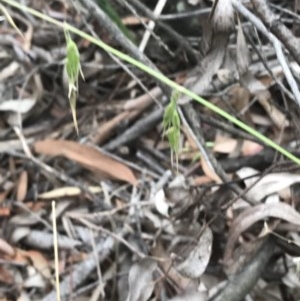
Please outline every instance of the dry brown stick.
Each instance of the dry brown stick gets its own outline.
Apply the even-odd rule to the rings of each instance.
[[[131,3],[135,6],[144,14],[149,18],[154,21],[155,21],[158,27],[160,27],[167,33],[185,50],[189,57],[192,63],[196,64],[199,60],[199,58],[195,53],[195,52],[189,43],[185,38],[174,30],[169,26],[163,22],[158,19],[152,12],[152,11],[145,6],[141,1],[133,0],[126,0]],[[125,0],[118,0],[119,2],[123,2]]]
[[[61,297],[64,298],[69,297],[72,292],[72,289],[76,288],[87,279],[96,267],[98,263],[95,257],[95,253],[91,252],[84,261],[74,266],[73,267],[73,271],[64,278],[60,283],[60,289]],[[101,262],[105,260],[112,250],[115,244],[115,240],[112,237],[109,236],[105,237],[101,237],[101,238],[96,247],[96,251],[99,259]],[[41,300],[46,301],[56,301],[56,295],[55,290],[53,290]],[[124,235],[125,231],[124,233],[119,234],[120,236]]]
[[[273,46],[278,60],[281,66],[286,79],[295,97],[295,100],[300,108],[300,92],[296,81],[294,78],[286,59],[280,42],[274,34],[270,33],[261,20],[252,13],[244,6],[238,1],[234,1],[233,4],[234,8],[241,14],[247,18],[259,31],[263,33],[263,35],[269,39]]]
[[[191,103],[182,106],[184,116],[179,108],[181,119],[186,126],[190,128],[190,132],[192,131],[196,141],[195,141],[201,153],[205,158],[206,162],[210,164],[210,169],[215,172],[224,183],[230,182],[230,181],[226,173],[222,167],[218,162],[212,153],[206,148],[205,144],[205,140],[203,136],[201,128],[199,119]],[[235,183],[229,184],[231,188],[237,196],[242,197],[250,204],[256,204],[251,200],[245,199],[244,193],[240,187]]]
[[[249,264],[244,267],[243,271],[237,274],[230,279],[222,290],[217,295],[212,297],[209,301],[237,301],[244,300],[245,296],[251,291],[258,280],[261,276],[269,260],[274,253],[276,249],[273,240],[269,238],[263,245],[259,250],[253,257]]]
[[[279,19],[271,10],[268,5],[266,0],[251,0],[252,3],[257,13],[263,22],[267,27],[285,46],[289,51],[292,56],[296,62],[300,65],[300,42],[293,34]]]
[[[234,27],[234,12],[232,2],[232,0],[219,0],[215,5],[213,14],[211,16],[211,20],[208,20],[206,26],[202,39],[201,50],[204,56],[199,64],[189,72],[186,80],[184,86],[197,94],[203,94],[211,84],[213,77],[221,67],[225,58],[230,35]],[[179,98],[178,104],[184,104],[190,101],[190,97],[184,95]],[[222,10],[226,6],[227,10]]]
[[[143,134],[149,131],[157,125],[161,120],[163,116],[163,109],[159,108],[158,109],[154,111],[145,117],[141,119],[125,131],[122,134],[111,141],[103,147],[106,151],[111,151],[127,143],[129,143],[133,141],[139,137]]]
[[[226,121],[221,120],[213,116],[211,116],[205,113],[199,112],[200,113],[200,117],[203,122],[207,124],[222,130],[233,135],[237,136],[237,137],[252,141],[259,143],[261,143],[261,141],[247,133],[235,127],[230,123]]]
[[[47,176],[51,176],[59,180],[68,185],[73,186],[78,188],[83,192],[87,194],[91,199],[102,206],[104,207],[102,208],[107,210],[111,208],[101,200],[82,183],[70,177],[66,174],[57,170],[46,164],[37,158],[33,156],[29,157],[18,152],[14,151],[6,151],[5,153],[9,155],[27,160],[29,160],[36,166],[40,168],[42,173],[43,173]]]
[[[139,50],[123,33],[117,26],[102,10],[97,4],[97,3],[92,0],[79,0],[83,5],[83,6],[87,8],[99,23],[110,33],[114,40],[118,42],[129,54],[137,60],[157,71],[159,71],[156,66],[152,63],[150,59],[141,52]],[[165,95],[171,97],[172,90],[166,85],[157,80],[157,83],[161,88]]]

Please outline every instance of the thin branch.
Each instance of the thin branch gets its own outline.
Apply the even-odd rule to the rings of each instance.
[[[249,264],[247,264],[241,272],[235,275],[230,279],[222,290],[217,295],[212,297],[209,301],[237,301],[244,300],[247,294],[251,291],[258,280],[261,276],[269,260],[274,253],[276,249],[273,240],[267,239],[257,253],[253,257]]]
[[[133,57],[137,60],[141,62],[145,65],[157,71],[159,71],[156,66],[152,63],[150,59],[141,52],[139,50],[122,32],[117,26],[101,9],[97,4],[97,3],[92,0],[77,0],[82,3],[84,7],[88,9],[95,18],[105,29],[109,31],[109,32],[116,42],[117,42]],[[170,97],[172,92],[171,89],[160,81],[157,81],[157,83],[161,88],[164,93],[165,94]]]
[[[128,74],[132,77],[145,93],[146,93],[155,101],[158,106],[160,106],[160,104],[157,98],[151,94],[151,93],[143,83],[130,69],[124,62],[117,57],[110,53],[107,54]],[[98,39],[99,39],[99,37],[93,29],[91,25],[87,22],[84,20],[85,25],[92,35]]]
[[[146,16],[157,23],[155,24],[162,29],[172,37],[186,52],[188,56],[192,63],[196,63],[200,60],[199,59],[195,53],[194,49],[191,46],[188,41],[186,41],[185,37],[184,37],[178,33],[169,26],[163,22],[158,19],[152,12],[152,11],[145,6],[142,2],[135,0],[126,0],[132,4]],[[123,0],[117,0],[120,1],[125,1]]]
[[[263,34],[267,37],[272,44],[275,50],[277,58],[281,66],[282,66],[283,72],[292,91],[295,97],[296,102],[300,108],[300,93],[296,82],[288,65],[282,49],[280,41],[271,33],[267,29],[264,24],[260,20],[238,1],[233,1],[233,5],[236,10],[246,18]],[[300,43],[299,48],[300,50]]]
[[[134,7],[125,0],[116,0],[120,5],[124,6],[136,17],[146,30],[148,30],[158,43],[160,46],[164,48],[169,55],[173,57],[175,56],[174,52],[170,50],[170,49],[167,44],[163,42],[162,38],[155,33],[153,29],[151,29],[149,25],[147,25],[145,20],[140,16],[139,15]]]
[[[217,161],[213,154],[206,148],[205,144],[205,140],[203,136],[198,117],[191,103],[188,103],[182,106],[182,111],[180,107],[178,108],[182,122],[188,129],[196,144],[205,160],[208,164],[210,169],[219,176],[219,177],[224,183],[231,182],[221,165]],[[256,204],[251,200],[245,198],[243,190],[235,183],[231,183],[230,186],[234,192],[238,197],[241,197],[250,204]]]
[[[266,0],[251,0],[252,3],[256,11],[263,22],[268,28],[285,46],[289,51],[294,59],[300,66],[300,42],[286,26],[280,22],[279,18],[269,8]]]
[[[161,120],[163,116],[163,109],[158,109],[156,110],[145,117],[138,121],[119,136],[112,140],[102,148],[107,151],[111,151],[125,144],[127,144],[133,141],[145,133],[149,131],[158,124]]]
[[[205,15],[207,16],[211,12],[211,8],[203,8],[199,9],[186,12],[177,13],[173,14],[164,14],[159,17],[159,20],[171,20],[176,19],[176,20],[184,18],[189,18],[195,16]]]
[[[139,46],[139,50],[142,52],[144,52],[144,51],[147,46],[149,40],[151,36],[151,33],[154,29],[156,24],[155,21],[151,20],[148,25],[148,28],[145,33]],[[154,14],[156,17],[160,15],[167,1],[168,0],[159,0],[157,3],[156,8],[155,6]]]

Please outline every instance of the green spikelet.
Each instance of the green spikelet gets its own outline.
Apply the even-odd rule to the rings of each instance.
[[[171,160],[173,165],[173,159],[175,153],[176,166],[178,170],[178,158],[180,139],[180,126],[181,124],[179,115],[177,109],[177,101],[179,97],[179,92],[177,91],[173,91],[170,102],[167,106],[164,113],[163,122],[163,136],[167,136],[169,144],[170,144],[171,152]]]
[[[78,92],[78,83],[79,73],[84,79],[81,68],[80,61],[80,55],[77,46],[70,36],[69,32],[65,28],[66,48],[67,46],[65,65],[65,70],[67,74],[69,87],[68,90],[68,96],[72,113],[74,125],[76,129],[78,135],[78,127],[76,115],[76,103]]]

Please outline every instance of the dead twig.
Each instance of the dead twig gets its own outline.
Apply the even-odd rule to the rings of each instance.
[[[146,7],[142,2],[135,0],[128,0],[126,1],[131,3],[141,11],[146,16],[152,20],[156,22],[157,26],[161,28],[175,40],[186,52],[188,56],[191,61],[191,63],[196,64],[199,60],[198,54],[197,56],[195,52],[195,51],[184,37],[179,34],[169,26],[163,22],[159,20],[159,17],[157,17],[153,14],[151,10]],[[118,2],[126,2],[123,0],[118,0]]]
[[[111,151],[125,144],[127,144],[133,141],[137,138],[141,136],[143,134],[147,132],[157,125],[161,120],[163,116],[163,109],[158,109],[151,113],[147,116],[143,118],[138,121],[119,136],[111,141],[103,147],[107,151]]]
[[[202,155],[212,171],[219,176],[220,179],[225,183],[230,181],[222,166],[218,163],[216,159],[213,155],[205,146],[205,142],[200,125],[199,120],[195,111],[191,104],[188,103],[182,107],[184,114],[179,109],[181,119],[183,123],[187,127]],[[244,193],[237,184],[231,182],[230,186],[235,193],[241,197]],[[254,202],[248,199],[244,199],[251,204],[255,204]]]
[[[112,37],[132,56],[139,61],[152,68],[158,71],[155,65],[151,62],[149,58],[139,51],[139,49],[127,38],[125,36],[117,26],[116,24],[112,22],[110,18],[105,14],[97,4],[97,3],[91,0],[79,0],[83,5],[85,7],[91,12],[91,14],[95,16],[97,21],[105,28],[109,31]],[[159,81],[158,80],[158,84],[166,95],[171,96],[171,89],[167,86]]]
[[[281,44],[277,38],[271,33],[267,29],[260,19],[259,19],[244,6],[238,1],[233,1],[233,5],[237,11],[250,21],[262,34],[267,37],[272,44],[275,50],[277,58],[281,66],[282,66],[283,72],[292,91],[295,97],[296,102],[300,108],[300,93],[297,84],[287,63],[286,59],[282,50]],[[298,49],[300,49],[300,45]]]
[[[98,263],[95,259],[95,253],[93,250],[84,261],[80,263],[73,267],[73,271],[61,281],[60,286],[61,297],[64,298],[69,296],[74,288],[78,287],[82,282],[86,280],[91,273],[96,267]],[[100,262],[104,260],[109,254],[113,249],[115,242],[112,237],[109,236],[101,239],[96,246],[96,251]],[[56,301],[56,294],[55,290],[53,290],[41,300],[46,301]],[[69,286],[72,285],[72,287]]]
[[[269,7],[266,0],[251,0],[252,3],[256,11],[263,22],[270,31],[282,42],[289,51],[296,62],[300,65],[300,42],[286,26],[280,21],[279,17],[274,14]]]
[[[209,301],[238,301],[243,300],[246,296],[252,289],[260,277],[266,266],[269,260],[274,253],[276,249],[274,243],[272,239],[267,239],[267,240],[253,257],[252,261],[244,267],[243,271],[239,273],[234,276],[228,281],[223,289],[216,295],[212,297]]]

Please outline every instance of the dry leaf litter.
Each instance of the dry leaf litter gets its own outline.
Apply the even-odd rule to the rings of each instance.
[[[84,79],[79,79],[77,106],[78,136],[74,127],[68,99],[68,84],[63,68],[66,52],[66,44],[63,30],[24,11],[19,10],[1,1],[4,8],[0,25],[0,206],[1,225],[0,248],[0,301],[56,301],[55,269],[59,274],[59,291],[61,300],[87,301],[108,300],[145,301],[150,300],[197,301],[220,300],[284,300],[295,301],[300,299],[300,212],[300,184],[299,166],[231,123],[182,94],[178,101],[178,109],[182,120],[177,167],[171,160],[169,143],[163,135],[163,110],[171,96],[171,89],[138,69],[104,51],[86,40],[71,34],[79,50]],[[190,89],[284,147],[296,156],[300,156],[299,141],[299,39],[299,2],[285,1],[215,1],[212,9],[210,1],[158,1],[122,0],[108,1],[127,29],[112,21],[100,1],[84,0],[30,1],[20,2],[61,22],[65,21],[158,70],[176,82]],[[57,224],[58,267],[55,266],[52,200],[56,203],[55,219]],[[146,24],[155,29],[152,35],[147,32]],[[8,16],[12,18],[16,27],[9,21]]]

